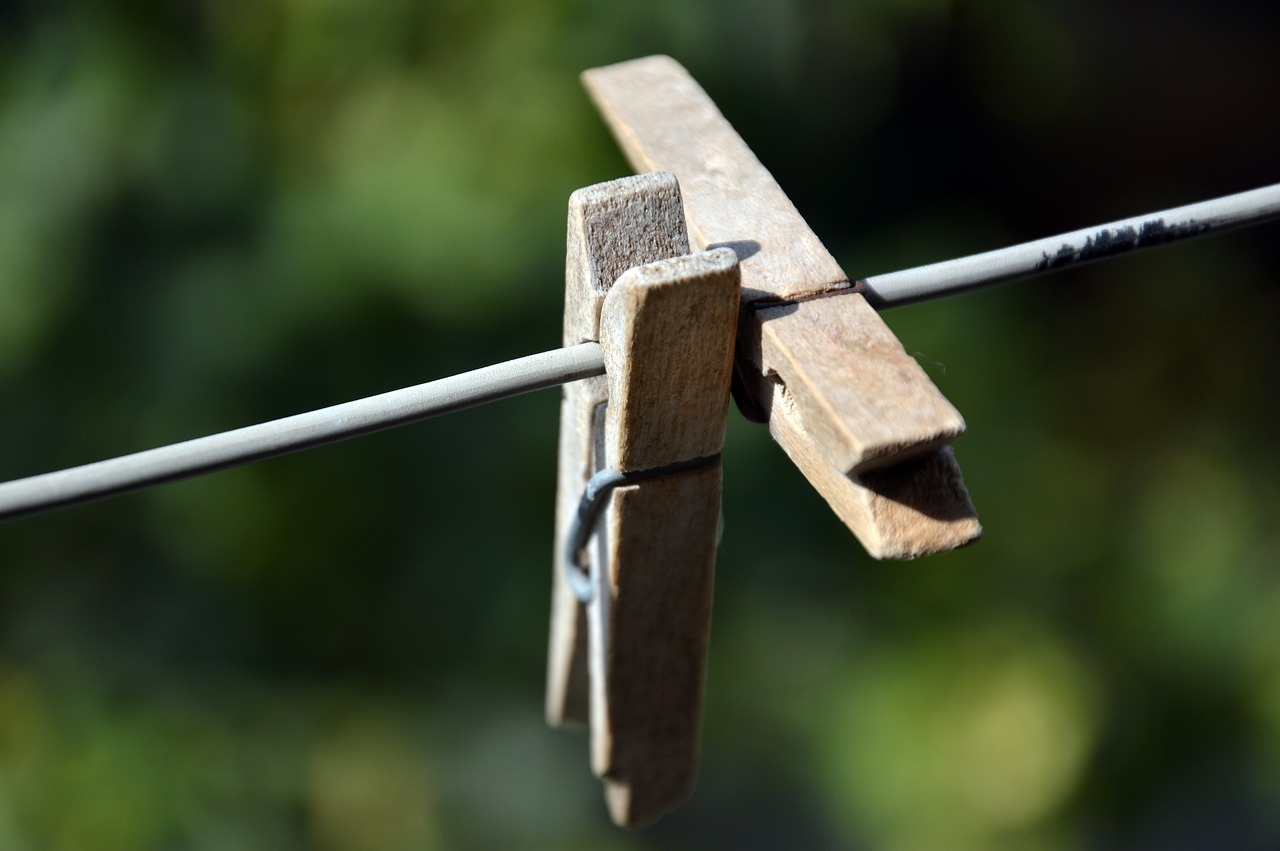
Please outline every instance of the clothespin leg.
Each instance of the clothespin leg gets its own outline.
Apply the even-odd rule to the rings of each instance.
[[[841,295],[756,311],[739,335],[739,364],[746,363],[744,382],[760,405],[772,436],[873,558],[902,560],[949,551],[975,542],[982,530],[949,442],[964,431],[963,421],[861,296]],[[858,430],[843,428],[847,418],[822,415],[826,405],[857,412]],[[903,434],[914,434],[913,441],[901,441]],[[775,365],[766,376],[763,362]]]
[[[592,604],[592,769],[604,780],[608,810],[616,824],[633,827],[647,825],[684,802],[692,795],[697,775],[712,605],[716,537],[720,517],[722,470],[719,461],[702,469],[674,474],[615,491],[607,518],[609,598]]]
[[[982,532],[950,446],[919,457],[858,474],[842,473],[830,465],[819,453],[797,416],[771,416],[768,423],[771,435],[873,557],[904,560],[947,551],[973,542]],[[774,411],[789,404],[785,384],[775,383],[771,405]]]

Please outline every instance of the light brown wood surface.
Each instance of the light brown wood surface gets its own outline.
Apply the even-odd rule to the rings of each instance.
[[[734,247],[742,262],[743,302],[764,298],[787,299],[849,287],[847,276],[805,222],[790,200],[709,98],[683,67],[670,57],[656,56],[587,71],[582,79],[628,159],[638,172],[670,171],[680,180],[694,250],[718,246]]]
[[[570,197],[567,232],[565,305],[563,339],[565,346],[599,338],[600,311],[607,292],[628,268],[689,253],[689,246],[679,186],[671,174],[649,172],[578,190]],[[565,384],[561,405],[551,623],[549,640],[546,715],[552,725],[588,723],[587,633],[585,611],[564,578],[561,567],[566,533],[589,476],[593,473],[594,416],[609,397],[605,377]]]
[[[606,426],[607,465],[624,472],[649,469],[720,453],[725,435],[739,304],[739,260],[733,251],[723,248],[646,265],[626,272],[606,297],[600,340],[605,361],[609,391]]]
[[[610,815],[616,824],[633,827],[646,825],[689,799],[696,781],[711,616],[715,553],[721,490],[721,465],[717,463],[615,490],[604,524],[611,565],[611,598],[607,613],[593,603],[593,616],[607,615],[608,646],[592,662],[604,670],[592,682],[596,699],[592,706],[592,768],[603,778]],[[604,624],[593,617],[595,630]]]
[[[612,819],[625,826],[645,825],[684,801],[692,792],[697,768],[721,487],[720,453],[724,441],[740,287],[737,256],[722,249],[651,264],[625,272],[605,299],[600,338],[608,376],[609,393],[604,444],[607,465],[624,472],[647,471],[701,458],[715,459],[698,467],[663,475],[616,489],[597,536],[607,582],[600,583],[590,608],[592,765],[604,780]]]
[[[797,416],[769,416],[770,433],[874,558],[906,560],[948,551],[973,543],[981,536],[981,526],[967,494],[957,462],[949,447],[902,463],[857,474],[844,474],[830,466],[816,451],[812,440]],[[770,408],[775,414],[791,407],[786,385],[774,381]]]
[[[867,492],[868,471],[916,461],[897,472],[908,481],[896,493],[926,492],[941,480],[930,471],[946,469],[957,475],[953,455],[937,456],[939,448],[963,432],[963,420],[864,300],[774,180],[687,71],[669,57],[655,56],[585,72],[585,85],[634,168],[642,172],[658,169],[674,173],[680,181],[693,249],[725,245],[735,248],[741,260],[743,311],[739,331],[738,370],[757,407],[770,411],[771,432],[804,437],[779,443],[874,557],[908,558],[937,551],[944,540],[956,547],[977,539],[978,523],[952,525],[944,536],[926,513],[885,511],[884,495]],[[940,489],[936,498],[951,500],[933,514],[975,517],[963,486]],[[789,404],[774,407],[773,385],[784,383]],[[852,499],[848,488],[863,491]]]
[[[840,473],[855,473],[889,465],[941,449],[963,433],[964,421],[862,296],[825,297],[756,311],[745,332],[740,351],[757,368],[743,371],[747,375],[781,379],[794,399],[797,415],[828,464]],[[756,383],[757,399],[771,391],[767,385]]]

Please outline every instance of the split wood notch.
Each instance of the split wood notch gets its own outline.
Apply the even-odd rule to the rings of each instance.
[[[732,377],[743,411],[768,423],[772,435],[874,558],[906,559],[952,549],[975,541],[981,531],[949,444],[965,430],[963,420],[844,274],[767,171],[688,73],[670,57],[652,57],[586,72],[584,83],[639,175],[577,191],[569,206],[564,345],[600,340],[608,376],[566,385],[562,405],[546,716],[553,725],[590,724],[592,768],[604,781],[610,813],[619,825],[647,824],[689,797],[696,775],[720,501],[720,461]],[[570,533],[589,479],[604,469],[620,474],[590,544],[579,554]],[[579,559],[589,574],[587,595],[573,590]]]

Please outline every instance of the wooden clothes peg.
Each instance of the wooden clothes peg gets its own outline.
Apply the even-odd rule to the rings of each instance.
[[[689,246],[679,186],[670,173],[650,173],[581,189],[572,194],[568,210],[563,345],[599,340],[600,316],[606,294],[623,272],[635,266],[688,254]],[[593,474],[599,411],[608,399],[607,379],[603,376],[566,384],[562,394],[558,463],[553,584],[546,713],[552,726],[589,723],[586,611],[559,568],[566,545],[566,537],[588,481]]]
[[[735,368],[746,396],[739,404],[769,423],[770,432],[873,557],[903,559],[952,549],[975,541],[982,531],[948,444],[964,431],[963,420],[848,279],[774,180],[685,69],[669,57],[655,56],[585,72],[584,83],[636,171],[670,170],[680,180],[693,248],[733,246],[741,257],[742,307]]]
[[[740,290],[737,254],[726,248],[688,257],[679,188],[670,174],[648,174],[578,191],[571,199],[566,298],[566,344],[597,332],[607,369],[606,381],[568,385],[563,402],[547,714],[553,725],[590,720],[592,767],[604,780],[610,813],[618,824],[634,826],[650,822],[690,796],[696,774],[721,486],[720,452],[724,438]],[[573,533],[585,490],[603,478],[619,485],[609,491],[603,519],[592,524],[595,545],[587,548],[590,578],[574,578],[580,540]],[[655,257],[669,257],[637,266],[611,280],[622,265]]]

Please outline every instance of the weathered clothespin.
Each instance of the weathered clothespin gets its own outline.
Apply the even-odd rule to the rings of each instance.
[[[721,486],[720,452],[724,440],[740,289],[737,254],[726,248],[690,256],[680,191],[672,174],[651,173],[579,190],[571,198],[566,273],[565,345],[599,339],[604,355],[607,377],[567,385],[562,404],[552,621],[546,714],[553,724],[590,722],[592,767],[605,782],[610,814],[621,825],[647,824],[690,796],[696,774]],[[591,496],[597,494],[604,516],[595,520]],[[593,546],[582,547],[594,531]]]
[[[730,374],[736,374],[740,407],[770,424],[770,432],[875,558],[907,558],[966,545],[981,531],[948,444],[965,430],[963,420],[844,274],[769,174],[684,69],[664,56],[588,71],[584,82],[640,175],[578,191],[571,199],[566,270],[565,345],[600,340],[608,376],[566,386],[562,407],[552,621],[546,711],[551,724],[591,723],[592,767],[605,781],[610,813],[620,825],[644,825],[690,795],[696,770],[720,495],[720,464]],[[604,519],[597,519],[593,507],[608,501]],[[592,494],[619,484],[601,500]]]
[[[902,559],[951,549],[976,541],[981,529],[948,444],[963,432],[965,423],[845,275],[768,172],[683,67],[668,57],[656,56],[585,72],[583,81],[636,171],[669,170],[680,180],[693,248],[731,246],[740,255],[743,305],[737,343],[736,367],[744,412],[767,421],[773,436],[873,557]]]

